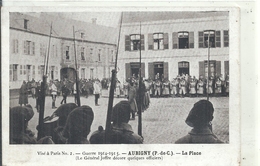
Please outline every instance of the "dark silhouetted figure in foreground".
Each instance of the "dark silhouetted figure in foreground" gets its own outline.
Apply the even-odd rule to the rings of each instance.
[[[174,143],[179,144],[206,144],[223,143],[222,141],[218,139],[216,135],[214,135],[212,131],[211,122],[213,119],[213,115],[214,109],[212,103],[206,100],[200,100],[199,102],[195,103],[188,116],[185,122],[191,127],[193,127],[193,129],[185,136],[179,139]]]
[[[131,109],[130,105],[128,101],[121,101],[113,107],[112,116],[112,124],[111,129],[109,134],[108,132],[108,137],[107,144],[142,144],[143,142],[143,138],[133,132],[131,125],[128,124],[130,117]],[[93,144],[104,144],[105,142],[105,131],[102,126],[99,126],[99,129],[92,134],[90,138],[90,143]]]
[[[94,114],[92,108],[88,106],[82,106],[74,109],[68,116],[65,127],[63,131],[63,135],[66,139],[67,137],[67,144],[88,144],[89,142],[87,139],[88,134],[90,133],[90,129],[94,118]]]
[[[32,107],[29,105],[25,105],[27,106],[20,106],[14,107],[10,109],[10,144],[53,144],[52,138],[48,136],[41,138],[38,142],[36,139],[35,135],[28,127],[28,123],[30,120],[34,115],[34,113]]]

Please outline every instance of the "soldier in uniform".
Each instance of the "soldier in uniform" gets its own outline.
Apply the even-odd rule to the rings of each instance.
[[[108,133],[108,138],[107,143],[110,144],[142,144],[144,139],[140,136],[134,133],[132,127],[128,124],[130,117],[131,108],[129,102],[124,100],[125,101],[121,101],[118,103],[113,107],[112,116],[112,124],[110,133]],[[98,131],[96,131],[91,135],[90,139],[90,143],[93,144],[103,144],[105,141],[105,131],[102,126],[100,126]]]
[[[204,83],[202,79],[203,78],[200,78],[197,84],[197,95],[203,95],[204,93]]]
[[[213,94],[213,78],[211,77],[210,76],[209,81],[208,80],[206,85],[207,93],[210,94],[208,95]]]
[[[115,93],[118,98],[120,97],[121,85],[120,81],[118,80],[117,80],[115,89]]]
[[[41,138],[38,142],[37,140],[34,133],[28,128],[28,124],[30,120],[34,115],[34,113],[32,107],[29,105],[25,105],[27,106],[20,106],[14,107],[10,109],[10,136],[9,138],[10,144],[34,144],[38,143],[47,144],[53,144],[52,138],[48,136]]]
[[[189,94],[192,96],[190,97],[194,97],[196,94],[196,80],[193,78],[192,78],[189,85],[189,91],[190,89]]]
[[[180,94],[182,98],[183,97],[185,96],[187,92],[186,87],[187,89],[187,83],[184,77],[183,76],[179,84],[180,89],[179,92],[179,96]]]
[[[179,144],[214,144],[223,143],[222,141],[218,139],[216,135],[213,134],[211,127],[211,122],[213,119],[213,115],[214,109],[212,103],[206,100],[200,100],[199,102],[195,103],[188,116],[186,120],[185,119],[186,124],[193,128],[189,133],[189,134],[179,139],[174,143]]]
[[[55,108],[57,108],[55,105],[57,94],[57,87],[52,80],[50,83],[50,88],[52,99],[52,106],[53,110]]]
[[[63,98],[60,104],[63,104],[63,101],[66,105],[66,101],[68,94],[69,96],[70,91],[67,86],[68,85],[64,84],[61,89],[62,94]]]
[[[128,78],[124,83],[123,85],[123,89],[125,97],[129,96],[128,95],[129,85],[130,78]]]
[[[229,75],[227,75],[226,78],[224,86],[225,88],[225,92],[228,97],[229,95]]]
[[[154,84],[154,87],[155,91],[154,96],[158,96],[157,97],[161,96],[161,83],[159,79],[157,79]]]
[[[162,94],[167,97],[170,95],[170,83],[168,79],[164,79],[163,83],[162,84],[162,90],[163,88]]]
[[[218,95],[222,94],[222,82],[220,78],[219,77],[215,83],[215,93]]]
[[[94,118],[94,114],[92,108],[88,106],[85,105],[83,106],[75,108],[71,113],[70,112],[67,119],[66,124],[63,131],[63,135],[67,140],[66,144],[89,144],[87,137],[90,132],[90,129]]]
[[[177,78],[174,78],[172,82],[171,81],[172,89],[171,95],[172,93],[174,98],[175,97],[176,97],[178,93],[178,90],[179,82]]]

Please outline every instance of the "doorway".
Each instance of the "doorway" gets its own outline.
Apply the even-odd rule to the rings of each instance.
[[[163,79],[164,75],[164,63],[162,62],[154,62],[154,69],[155,79],[158,79],[158,77],[161,81]]]
[[[76,79],[76,70],[73,68],[63,68],[60,70],[61,76],[60,74],[61,80],[62,80],[66,79],[74,82]]]

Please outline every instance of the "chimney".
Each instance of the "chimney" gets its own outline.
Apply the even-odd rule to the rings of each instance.
[[[96,22],[97,18],[92,18],[92,24],[96,24]]]

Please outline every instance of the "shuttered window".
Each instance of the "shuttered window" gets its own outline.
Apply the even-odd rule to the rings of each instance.
[[[18,40],[16,39],[14,39],[13,42],[13,51],[11,52],[16,53],[18,53],[18,48],[19,48],[18,44]]]
[[[127,51],[135,51],[140,49],[140,43],[141,45],[141,50],[144,50],[144,35],[137,34],[134,34],[130,35],[130,50]],[[126,43],[128,42],[126,39]],[[128,47],[126,44],[126,48]]]
[[[204,32],[200,31],[198,33],[198,38],[199,48],[204,48],[204,42],[203,33]]]
[[[130,36],[129,35],[125,35],[125,51],[130,51],[131,49],[131,45]]]
[[[153,34],[148,34],[148,50],[153,50]]]
[[[170,47],[168,45],[169,41],[168,37],[168,33],[164,33],[163,38],[164,49],[168,49]]]
[[[217,47],[221,47],[221,31],[216,31],[216,36],[215,34],[216,40],[215,38],[216,43],[215,46]]]
[[[189,48],[194,48],[194,32],[189,32]]]
[[[153,49],[156,50],[160,50],[164,49],[164,34],[162,33],[154,33],[153,36]]]
[[[177,32],[173,32],[172,34],[173,48],[173,49],[177,49],[178,47],[178,33]]]
[[[224,32],[224,47],[229,47],[229,32],[230,31],[226,30]]]

